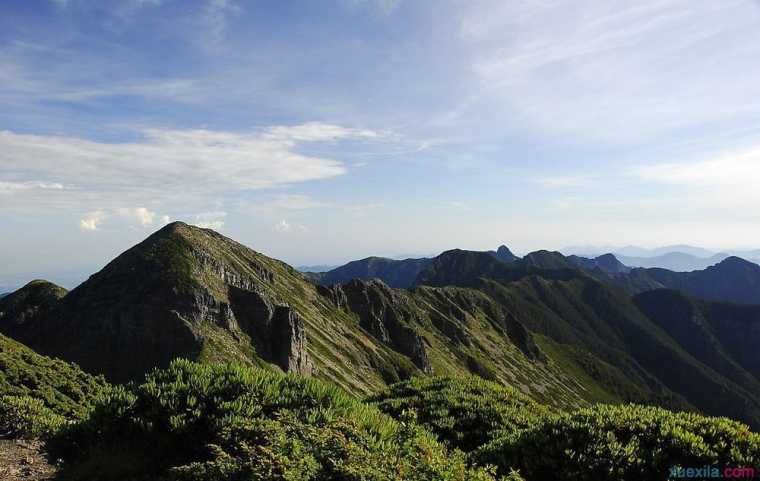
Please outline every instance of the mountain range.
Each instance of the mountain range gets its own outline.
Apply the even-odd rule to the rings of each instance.
[[[327,380],[356,395],[371,394],[394,382],[414,376],[472,374],[516,387],[537,401],[564,408],[581,407],[596,402],[639,402],[732,417],[760,427],[760,353],[751,346],[760,345],[760,307],[729,302],[758,303],[760,266],[732,257],[705,271],[685,274],[653,269],[628,269],[612,256],[594,258],[566,257],[559,252],[538,251],[517,259],[506,247],[486,252],[451,250],[431,259],[413,259],[390,262],[369,258],[353,264],[357,273],[374,278],[351,278],[347,268],[338,283],[326,283],[326,276],[311,279],[293,268],[208,229],[173,222],[122,254],[71,292],[45,281],[34,281],[0,300],[0,332],[43,354],[79,364],[88,373],[105,375],[112,382],[136,380],[155,367],[166,367],[176,356],[211,364],[225,360],[308,375]],[[406,288],[392,288],[387,282],[409,284]]]

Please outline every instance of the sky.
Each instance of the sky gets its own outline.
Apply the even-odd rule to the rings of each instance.
[[[263,253],[295,265],[340,263],[370,255],[430,255],[449,248],[490,249],[505,243],[518,253],[574,245],[663,245],[683,243],[717,249],[760,248],[760,5],[757,1],[645,0],[502,1],[498,0],[4,0],[0,12],[0,287],[43,276],[67,284],[95,270],[169,221],[180,220],[219,231]]]

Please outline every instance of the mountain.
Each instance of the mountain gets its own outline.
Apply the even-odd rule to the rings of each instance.
[[[628,266],[634,267],[661,268],[674,271],[685,272],[697,270],[701,270],[725,260],[730,255],[722,253],[716,254],[709,257],[698,257],[693,255],[680,252],[671,252],[653,257],[630,257],[618,255],[621,262]]]
[[[605,254],[592,259],[572,255],[568,256],[567,259],[573,264],[581,268],[591,271],[598,270],[604,273],[613,274],[628,273],[631,269],[619,261],[615,255],[611,254]]]
[[[620,268],[609,256],[596,260],[594,270],[582,269],[558,252],[538,251],[505,263],[489,252],[450,250],[425,263],[410,288],[396,289],[379,280],[354,279],[342,284],[317,285],[283,262],[271,259],[211,230],[173,222],[110,262],[106,267],[69,293],[46,283],[34,282],[0,301],[0,331],[44,354],[79,363],[87,372],[104,374],[112,381],[135,380],[156,367],[166,367],[176,356],[207,363],[231,360],[247,365],[310,375],[331,382],[356,395],[378,392],[388,384],[414,376],[471,374],[513,386],[538,401],[567,410],[598,402],[616,403],[635,402],[734,417],[760,427],[760,389],[757,384],[758,352],[737,343],[726,324],[746,336],[746,342],[756,341],[754,312],[692,301],[711,327],[688,330],[660,312],[682,312],[683,296],[648,302],[649,297],[633,297],[610,280],[618,277],[648,279],[647,270],[606,273]]]
[[[308,266],[297,266],[296,269],[303,273],[321,273],[329,271],[337,268],[340,266],[332,265],[310,265]]]
[[[691,337],[667,329],[662,318],[655,316],[656,312],[643,309],[645,305],[641,299],[632,298],[592,273],[577,269],[535,270],[536,257],[541,264],[561,267],[563,263],[557,254],[542,252],[511,265],[500,265],[477,253],[462,251],[449,251],[435,260],[418,278],[418,284],[467,286],[484,293],[518,317],[529,332],[538,348],[550,359],[594,384],[600,397],[654,402],[677,407],[690,406],[709,413],[727,413],[756,425],[760,422],[760,387],[757,372],[745,367],[760,361],[759,353],[743,354],[725,343],[733,342],[727,337],[710,337],[705,333],[694,332]],[[715,343],[715,349],[726,354],[716,360],[712,352],[693,350],[693,342]],[[678,304],[681,298],[663,298],[661,308]],[[634,271],[617,275],[633,281],[641,272]],[[721,367],[732,363],[738,368],[732,369]],[[750,322],[748,329],[756,329],[756,324]],[[740,360],[741,356],[750,356],[749,360]],[[717,398],[713,392],[722,392]]]
[[[686,272],[674,272],[663,269],[646,269],[642,271],[649,277],[665,287],[682,291],[696,297],[711,300],[728,301],[746,304],[760,304],[760,266],[756,264],[737,257],[730,257],[717,264],[700,271]]]
[[[585,405],[585,391],[557,366],[546,365],[521,320],[506,315],[502,307],[478,291],[458,287],[394,289],[377,280],[354,280],[342,285],[318,286],[288,265],[258,253],[211,230],[173,222],[111,261],[107,266],[54,303],[40,303],[28,293],[30,285],[13,294],[12,299],[29,299],[22,308],[0,299],[0,331],[45,354],[76,362],[89,372],[103,375],[115,382],[138,379],[156,367],[166,367],[176,356],[209,363],[224,360],[312,375],[334,383],[354,394],[374,392],[391,382],[426,373],[475,374],[514,385],[541,400],[567,406]],[[480,253],[492,262],[507,266],[486,253]],[[16,316],[17,312],[33,312],[33,316]]]
[[[306,277],[316,283],[328,286],[334,284],[345,283],[354,279],[360,279],[364,280],[379,279],[389,286],[396,288],[408,288],[413,286],[420,272],[432,262],[433,258],[423,258],[393,259],[378,257],[370,257],[350,262],[344,265],[325,272],[307,272]],[[502,262],[507,263],[513,262],[519,259],[505,245],[501,245],[496,251],[489,251],[485,253]]]
[[[398,260],[378,257],[369,257],[364,259],[350,262],[347,264],[327,272],[316,274],[310,277],[321,284],[326,285],[344,283],[354,279],[361,279],[365,280],[380,279],[391,287],[406,288],[411,286],[419,273],[431,260],[427,258]]]
[[[490,254],[497,259],[503,262],[508,262],[506,263],[513,262],[520,259],[518,256],[514,255],[508,247],[502,244],[496,251],[489,251],[489,255]]]

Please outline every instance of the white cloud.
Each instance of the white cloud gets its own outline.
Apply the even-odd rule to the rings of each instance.
[[[265,138],[279,141],[302,142],[325,142],[351,138],[378,139],[388,136],[392,134],[365,129],[346,128],[342,126],[317,122],[310,122],[301,125],[285,126],[278,126],[267,128],[264,135]]]
[[[117,209],[117,213],[122,216],[131,219],[135,220],[140,223],[144,227],[150,226],[153,224],[156,213],[151,211],[144,207],[139,207],[135,208],[123,208]]]
[[[225,219],[228,215],[227,212],[221,211],[216,211],[214,212],[204,212],[195,215],[195,220],[194,224],[199,227],[217,230],[221,229],[225,223]]]
[[[31,207],[46,200],[48,205],[76,204],[106,208],[120,208],[126,200],[138,201],[147,197],[162,200],[195,199],[256,189],[264,189],[339,176],[346,172],[346,167],[339,161],[323,157],[306,155],[297,151],[302,142],[334,141],[380,135],[371,131],[346,128],[329,124],[309,123],[302,126],[274,127],[251,133],[237,133],[201,130],[146,130],[142,141],[115,143],[98,142],[74,137],[20,134],[0,130],[0,191],[13,189],[20,191],[44,190],[45,195],[28,196],[18,195],[2,205],[9,207],[13,201],[16,207]],[[304,207],[305,198],[283,197],[280,203],[286,207]],[[17,178],[22,172],[27,178]]]
[[[551,2],[480,0],[468,4],[461,25],[461,38],[472,51],[472,71],[479,77],[483,100],[518,115],[519,121],[552,134],[615,142],[628,142],[649,139],[681,130],[703,127],[722,121],[745,121],[757,111],[760,94],[760,65],[756,60],[760,52],[760,10],[755,2],[732,0],[717,2],[706,0],[579,1]]]
[[[24,182],[12,182],[0,181],[0,195],[4,194],[17,193],[27,191],[61,190],[65,188],[63,184],[32,181]]]
[[[288,232],[292,230],[292,225],[287,222],[287,221],[284,219],[274,225],[273,229],[278,232]]]
[[[292,224],[283,219],[274,225],[273,228],[276,232],[286,233],[293,232],[308,232],[309,230],[305,225],[299,224]]]
[[[94,231],[98,230],[99,226],[103,220],[107,217],[106,213],[102,211],[93,211],[85,214],[80,220],[80,228],[85,231]]]
[[[664,182],[682,186],[735,187],[743,187],[747,189],[756,189],[760,182],[760,147],[723,155],[716,158],[701,161],[684,163],[667,163],[640,167],[635,170],[639,176],[648,181]]]
[[[125,222],[129,225],[138,225],[145,228],[153,226],[158,214],[144,207],[121,207],[113,209],[101,209],[86,213],[80,220],[80,229],[87,231],[92,231],[99,230],[104,223],[112,223],[113,220]],[[164,224],[168,223],[169,216],[162,216],[160,217]]]

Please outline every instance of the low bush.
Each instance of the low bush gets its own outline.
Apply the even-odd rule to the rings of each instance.
[[[0,401],[0,437],[31,438],[46,437],[58,430],[65,423],[65,418],[49,409],[40,399],[36,399],[26,396],[1,396]]]
[[[668,480],[672,467],[701,468],[705,466],[726,467],[757,467],[760,463],[760,435],[751,432],[746,425],[724,418],[712,418],[690,413],[675,413],[664,409],[634,405],[611,406],[600,405],[570,413],[544,417],[532,427],[506,434],[481,448],[474,456],[478,461],[495,465],[504,473],[515,467],[530,481],[655,481]]]
[[[516,390],[473,376],[456,378],[438,377],[415,378],[405,382],[394,384],[386,391],[367,400],[382,411],[396,418],[406,411],[415,412],[421,424],[438,436],[443,442],[467,452],[473,450],[497,437],[533,426],[541,416],[549,415],[549,409]]]
[[[493,480],[488,470],[469,468],[461,452],[449,452],[415,422],[413,412],[406,413],[397,421],[379,411],[352,398],[338,388],[311,379],[228,364],[203,365],[178,359],[166,369],[150,373],[143,384],[115,388],[99,399],[87,420],[62,428],[47,444],[51,454],[63,460],[64,479],[83,480],[167,479],[187,481],[238,480],[437,480]]]

